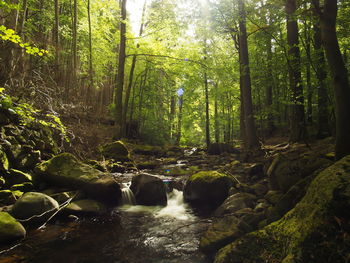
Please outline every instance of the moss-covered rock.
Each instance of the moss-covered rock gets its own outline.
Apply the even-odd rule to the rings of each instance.
[[[32,182],[32,177],[30,174],[22,172],[22,171],[14,169],[10,169],[9,172],[8,180],[11,185],[20,184],[28,182]]]
[[[107,144],[103,146],[101,152],[103,156],[107,159],[112,159],[116,161],[129,161],[130,159],[130,155],[128,150],[124,143],[121,141],[115,141],[115,142]]]
[[[215,259],[215,263],[229,263],[276,262],[328,262],[337,263],[345,262],[349,254],[348,237],[344,234],[350,218],[349,206],[350,202],[350,155],[345,157],[333,165],[320,172],[310,185],[305,196],[297,205],[282,218],[258,231],[250,233],[237,240],[221,249],[217,254]]]
[[[0,212],[0,243],[2,243],[17,240],[25,237],[26,233],[26,231],[22,224],[20,223],[8,213],[6,212]]]
[[[246,208],[253,208],[254,204],[254,202],[257,198],[253,195],[248,193],[237,193],[231,196],[230,196],[216,209],[215,214],[216,215],[232,214],[233,213],[239,210]]]
[[[160,146],[144,145],[133,145],[132,148],[133,148],[133,152],[134,154],[145,155],[150,155],[159,157],[165,155],[165,151]]]
[[[212,224],[207,231],[201,236],[199,248],[205,253],[211,253],[215,252],[222,247],[230,243],[244,234],[251,231],[253,229],[243,221],[234,216],[226,216],[216,220]]]
[[[9,162],[7,156],[5,152],[2,148],[1,146],[0,149],[0,170],[8,170],[9,168]]]
[[[116,182],[110,174],[102,172],[90,166],[79,161],[71,154],[67,153],[63,153],[54,157],[51,159],[38,165],[36,169],[37,178],[36,179],[40,181],[44,181],[56,187],[64,187],[75,190],[83,190],[89,197],[113,204],[118,204],[121,197],[121,192],[119,184]]]
[[[34,192],[29,192],[22,195],[22,197],[17,200],[12,209],[11,213],[16,219],[27,220],[31,218],[27,223],[39,224],[43,223],[48,219],[58,210],[59,206],[58,202],[49,196],[42,193]]]
[[[77,215],[101,215],[106,213],[107,209],[105,205],[95,200],[89,199],[85,199],[81,200],[75,201],[69,204],[64,210],[65,213]]]
[[[155,205],[166,206],[167,202],[166,187],[161,179],[157,177],[147,174],[138,174],[132,178],[132,182],[130,188],[134,194],[137,204],[142,205],[153,206]]]
[[[193,205],[217,207],[227,198],[229,190],[234,184],[234,181],[232,177],[215,171],[203,171],[192,175],[187,181],[183,192],[185,201],[190,203]]]

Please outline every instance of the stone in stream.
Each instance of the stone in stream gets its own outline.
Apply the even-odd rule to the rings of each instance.
[[[6,212],[0,212],[0,243],[3,243],[20,239],[25,237],[26,233],[26,231],[22,224],[20,223],[8,213]]]
[[[130,155],[128,150],[122,141],[114,141],[116,142],[109,143],[103,146],[101,152],[103,156],[107,159],[112,159],[116,161],[129,161],[130,159]]]
[[[16,219],[25,220],[33,218],[26,223],[32,224],[39,225],[43,223],[47,220],[58,210],[59,206],[58,202],[54,199],[42,193],[34,192],[29,192],[24,194],[17,200],[12,209],[11,213]]]
[[[81,200],[75,201],[71,203],[65,208],[63,212],[70,214],[77,215],[101,215],[106,213],[107,209],[105,205],[95,200],[89,199],[85,199]]]
[[[162,180],[158,177],[147,174],[138,174],[133,177],[130,188],[134,194],[137,204],[141,205],[152,206],[156,205],[165,206],[167,205],[167,201],[166,188]]]
[[[109,173],[105,173],[79,161],[72,154],[66,153],[58,155],[47,161],[40,164],[36,169],[37,181],[43,181],[48,183],[53,186],[60,187],[65,187],[69,189],[84,191],[88,197],[112,204],[118,204],[121,199],[121,190],[119,185]]]
[[[263,262],[329,262],[340,263],[345,262],[349,254],[348,239],[345,235],[350,217],[349,207],[350,199],[350,154],[333,165],[320,172],[311,183],[307,190],[306,194],[297,205],[279,220],[268,225],[262,229],[245,235],[219,250],[215,258],[215,263],[240,263]]]
[[[242,209],[247,208],[253,208],[254,204],[255,199],[256,201],[256,196],[253,195],[248,193],[238,193],[228,197],[224,202],[224,203],[219,206],[215,211],[215,215],[220,216],[218,215],[230,214]]]
[[[216,207],[220,205],[228,196],[229,189],[235,184],[234,180],[231,176],[214,171],[202,171],[191,176],[187,181],[183,192],[185,201],[195,206],[203,206]]]

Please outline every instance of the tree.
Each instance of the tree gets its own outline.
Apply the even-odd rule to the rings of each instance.
[[[343,59],[339,46],[336,30],[336,25],[338,6],[337,1],[331,0],[325,0],[322,9],[318,1],[314,0],[312,1],[319,15],[321,24],[321,33],[327,59],[330,69],[332,79],[335,102],[336,128],[336,146],[335,144],[336,159],[339,159],[349,154],[350,154],[350,109],[349,105],[350,97],[350,88],[348,76],[348,72]]]

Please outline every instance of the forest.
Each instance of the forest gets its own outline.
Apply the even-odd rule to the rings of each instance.
[[[0,0],[0,262],[64,262],[237,263],[297,263],[350,262],[350,76],[350,0],[23,0]]]

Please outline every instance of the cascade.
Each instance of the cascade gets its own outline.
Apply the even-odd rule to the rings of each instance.
[[[136,205],[136,200],[133,193],[130,188],[130,183],[123,183],[123,188],[121,189],[122,193],[122,205]]]

